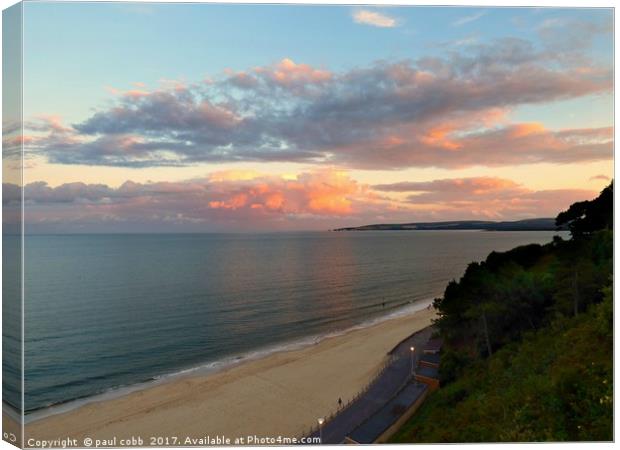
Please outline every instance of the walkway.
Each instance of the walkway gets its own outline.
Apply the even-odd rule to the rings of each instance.
[[[366,391],[340,411],[329,422],[323,423],[322,432],[322,444],[339,444],[343,442],[346,436],[354,430],[357,426],[370,417],[394,397],[411,377],[411,346],[415,347],[413,367],[417,366],[417,360],[422,354],[423,347],[429,339],[433,331],[429,326],[404,340],[392,351],[392,359],[390,363],[372,383]],[[313,437],[320,436],[317,428],[309,435]]]
[[[430,388],[425,383],[409,383],[392,399],[387,403],[375,414],[349,434],[347,438],[347,443],[366,444],[380,443],[384,442],[387,435],[388,430],[393,429],[399,422],[407,419],[424,400]]]

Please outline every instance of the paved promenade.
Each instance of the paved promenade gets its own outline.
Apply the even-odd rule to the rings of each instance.
[[[415,346],[414,361],[414,368],[417,364],[417,359],[421,358],[423,346],[427,343],[433,331],[429,327],[414,334],[399,344],[392,353],[392,359],[390,363],[363,394],[344,408],[332,419],[324,424],[322,428],[322,444],[337,444],[342,443],[347,435],[352,432],[355,428],[385,405],[404,385],[411,378],[411,346]],[[310,436],[319,436],[318,428]]]

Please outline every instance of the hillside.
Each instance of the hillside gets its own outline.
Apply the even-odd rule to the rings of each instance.
[[[595,200],[576,203],[558,216],[557,223],[571,229],[570,241],[557,237],[550,244],[522,246],[503,253],[492,252],[483,263],[471,263],[460,280],[449,283],[442,298],[436,299],[434,304],[439,313],[436,325],[445,342],[440,371],[442,386],[402,428],[393,438],[393,442],[485,442],[508,441],[609,441],[613,438],[613,183]]]
[[[611,290],[606,304],[597,305],[581,317],[560,320],[549,326],[527,335],[521,343],[507,346],[488,359],[471,365],[453,382],[436,392],[413,418],[393,438],[393,442],[406,443],[494,442],[571,441],[579,440],[598,441],[613,440],[613,383]]]

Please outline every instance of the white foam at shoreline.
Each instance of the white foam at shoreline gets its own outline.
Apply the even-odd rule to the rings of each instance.
[[[386,321],[416,313],[425,309],[432,303],[432,299],[412,301],[411,302],[394,310],[387,314],[369,319],[351,327],[318,335],[313,335],[283,344],[278,344],[255,350],[242,355],[231,356],[194,367],[154,377],[150,380],[125,386],[117,386],[100,393],[54,405],[34,411],[24,416],[25,425],[51,416],[64,413],[88,404],[117,398],[183,377],[213,374],[246,362],[257,360],[276,353],[299,350],[319,343],[326,339],[344,335],[357,330],[365,329]]]

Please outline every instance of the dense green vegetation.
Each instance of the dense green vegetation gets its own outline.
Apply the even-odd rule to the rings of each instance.
[[[435,301],[439,316],[436,325],[445,342],[440,375],[443,387],[431,396],[416,415],[394,437],[395,442],[460,442],[603,440],[613,440],[613,303],[612,282],[613,260],[613,183],[595,200],[577,203],[557,216],[557,225],[567,225],[571,232],[571,240],[557,239],[546,245],[528,245],[503,253],[492,252],[483,263],[471,263],[460,280],[449,283],[442,298]]]

